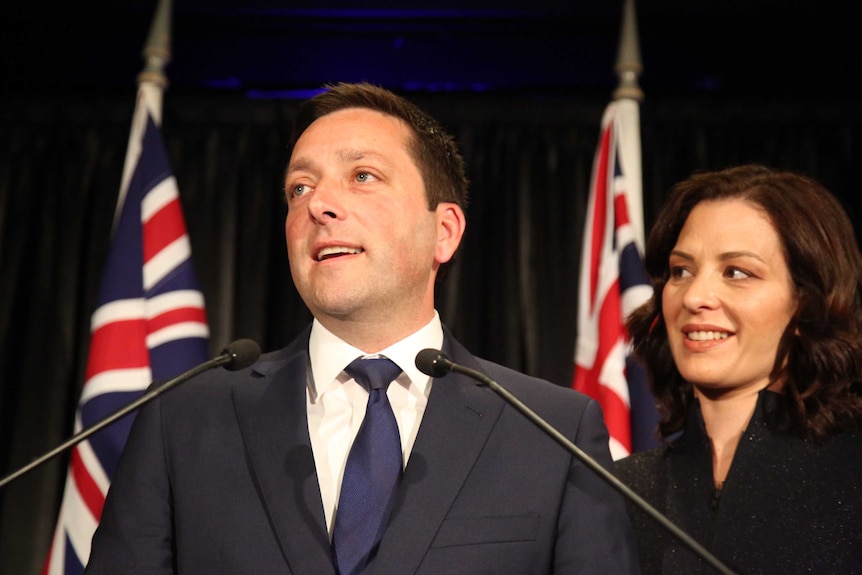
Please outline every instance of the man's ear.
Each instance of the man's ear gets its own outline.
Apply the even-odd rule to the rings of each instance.
[[[447,262],[453,257],[459,246],[465,230],[466,222],[464,213],[460,206],[454,203],[442,202],[436,207],[437,233],[437,241],[434,260],[441,264]]]

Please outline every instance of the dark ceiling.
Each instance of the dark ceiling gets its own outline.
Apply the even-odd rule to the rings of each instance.
[[[235,90],[271,94],[315,88],[326,82],[366,80],[404,90],[587,93],[610,93],[617,81],[613,69],[619,37],[622,0],[533,0],[389,2],[238,0],[173,0],[172,60],[166,70],[173,90]],[[644,71],[640,80],[646,94],[730,94],[765,98],[806,96],[851,97],[860,62],[854,20],[846,3],[805,0],[639,0],[636,11]],[[96,0],[85,2],[46,0],[4,0],[0,13],[0,87],[3,91],[129,89],[143,65],[141,53],[157,0]]]

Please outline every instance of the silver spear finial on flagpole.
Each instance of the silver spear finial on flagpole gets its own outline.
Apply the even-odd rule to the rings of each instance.
[[[168,85],[168,81],[164,71],[166,64],[170,61],[171,53],[171,0],[159,0],[151,25],[148,37],[142,53],[145,63],[143,70],[137,76],[139,87],[149,86],[153,88],[151,96],[156,96],[156,109],[151,111],[157,124],[161,124],[162,92]]]
[[[642,66],[639,45],[635,4],[634,0],[625,0],[624,4],[619,45],[615,69],[620,79],[618,86],[613,95],[613,99],[629,98],[639,101],[643,100],[644,94],[638,83],[638,79],[642,71]]]

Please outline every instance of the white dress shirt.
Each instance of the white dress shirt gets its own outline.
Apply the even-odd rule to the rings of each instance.
[[[374,355],[368,355],[338,338],[317,321],[313,321],[309,343],[310,367],[307,385],[307,408],[309,431],[326,519],[327,528],[331,536],[347,456],[364,417],[369,393],[343,370],[355,359],[361,356],[385,356],[398,365],[403,371],[388,389],[387,394],[398,424],[402,448],[402,460],[406,467],[426,406],[432,379],[414,367],[416,354],[424,348],[442,349],[443,333],[439,314],[435,311],[433,319],[417,332]]]

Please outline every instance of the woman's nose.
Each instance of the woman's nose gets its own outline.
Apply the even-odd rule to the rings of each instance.
[[[712,309],[718,306],[719,302],[718,294],[716,288],[715,281],[707,275],[699,275],[693,277],[685,289],[683,297],[683,305],[691,311],[695,311],[699,309]]]

